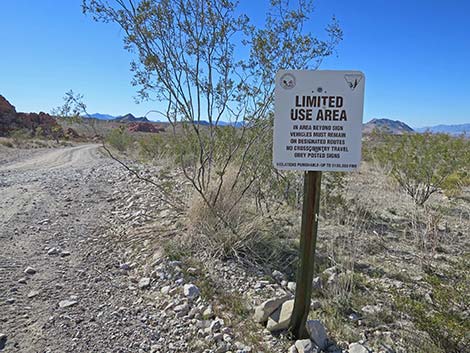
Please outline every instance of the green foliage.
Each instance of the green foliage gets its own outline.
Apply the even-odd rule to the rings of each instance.
[[[26,140],[30,138],[31,138],[31,134],[29,131],[20,129],[11,132],[10,135],[15,145],[19,145]]]
[[[125,48],[139,55],[132,65],[134,84],[140,87],[139,95],[143,99],[157,99],[167,105],[163,114],[175,128],[175,140],[182,143],[171,143],[176,160],[193,187],[210,207],[216,206],[229,169],[237,168],[236,177],[229,190],[241,189],[240,197],[231,199],[237,204],[252,189],[259,204],[268,193],[270,184],[290,190],[291,176],[285,178],[271,169],[271,135],[274,91],[273,78],[279,69],[302,69],[318,67],[324,57],[330,56],[342,38],[342,32],[334,18],[325,29],[325,39],[320,39],[303,29],[313,10],[313,1],[300,1],[296,6],[285,0],[271,0],[264,27],[258,26],[239,10],[237,2],[204,0],[145,0],[132,2],[92,0],[83,0],[83,11],[92,15],[95,20],[116,23],[123,28],[125,35]],[[238,128],[220,125],[222,120],[238,123]],[[239,45],[249,49],[249,55],[240,56]]]
[[[470,162],[470,141],[463,137],[457,138],[442,134],[426,134],[406,134],[401,136],[383,135],[383,141],[374,149],[374,155],[381,165],[389,169],[392,176],[399,184],[413,199],[417,205],[423,205],[431,195],[441,188],[454,194],[458,192],[463,184],[463,180],[468,177]]]
[[[432,287],[432,295],[433,305],[419,298],[413,298],[397,295],[395,299],[398,309],[410,315],[417,328],[429,334],[429,338],[436,347],[440,348],[449,353],[464,353],[470,345],[470,338],[468,334],[470,331],[470,322],[465,315],[465,310],[468,310],[470,303],[468,295],[470,288],[470,277],[467,269],[454,278],[446,280],[434,275],[428,276],[427,281]]]
[[[146,135],[141,137],[138,141],[140,149],[140,153],[141,157],[145,160],[152,161],[157,161],[165,157],[169,154],[170,149],[168,147],[167,137],[160,134],[152,134],[150,135]]]
[[[122,127],[120,127],[112,130],[108,135],[106,139],[106,140],[109,144],[120,152],[125,152],[130,146],[134,141],[133,137]]]

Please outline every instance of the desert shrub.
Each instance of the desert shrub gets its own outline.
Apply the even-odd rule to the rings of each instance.
[[[142,137],[138,140],[140,150],[140,154],[143,159],[147,161],[157,161],[167,156],[170,152],[165,136],[158,134],[153,134],[151,135],[146,135]]]
[[[236,188],[231,190],[231,182],[237,173],[232,168],[227,178],[228,182],[222,188],[217,202],[213,207],[209,207],[207,202],[197,193],[192,198],[188,212],[188,239],[184,242],[177,240],[176,248],[174,242],[171,246],[172,252],[181,255],[197,254],[201,257],[222,259],[233,258],[245,263],[255,264],[272,268],[285,269],[292,265],[296,252],[294,245],[283,232],[282,229],[258,214],[253,204],[247,200],[234,204],[233,199],[240,197],[240,189]],[[209,195],[214,195],[218,192],[212,188],[218,188],[217,184],[211,186]],[[211,205],[213,200],[207,200]]]
[[[341,172],[326,172],[322,174],[322,184],[320,209],[321,213],[326,216],[330,216],[334,214],[343,216],[345,211],[344,209],[347,203],[344,194],[346,184],[345,173]]]
[[[13,142],[16,146],[18,146],[25,142],[26,140],[31,138],[31,135],[29,131],[20,129],[18,130],[16,130],[10,133],[10,137],[12,138]]]
[[[133,138],[132,137],[124,128],[120,127],[119,128],[113,129],[108,135],[106,139],[107,142],[114,148],[121,152],[125,152],[130,146],[133,142]]]
[[[390,173],[407,194],[411,196],[416,204],[421,206],[428,200],[430,196],[441,188],[455,192],[460,190],[462,178],[468,175],[470,163],[470,141],[462,137],[457,138],[442,134],[406,134],[401,136],[383,135],[383,142],[376,147],[374,153],[376,158],[381,165],[390,167]]]
[[[468,294],[470,282],[467,270],[461,278],[457,278],[447,281],[433,275],[428,276],[427,281],[432,287],[432,293],[433,305],[427,302],[418,298],[412,298],[400,295],[395,297],[398,309],[410,315],[417,328],[422,331],[428,333],[430,341],[437,347],[449,353],[465,353],[470,345],[470,339],[468,335],[470,331],[470,321],[465,316],[465,308],[468,308],[469,303]]]

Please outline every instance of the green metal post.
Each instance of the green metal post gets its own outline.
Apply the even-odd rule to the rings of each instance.
[[[319,211],[319,207],[321,183],[321,171],[309,171],[304,174],[304,195],[300,245],[300,258],[297,276],[295,299],[293,311],[289,326],[289,330],[295,338],[299,339],[308,337],[306,330],[306,323],[309,311],[312,291],[312,284],[314,269],[314,258],[316,246]]]

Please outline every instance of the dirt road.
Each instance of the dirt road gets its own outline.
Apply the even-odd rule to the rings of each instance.
[[[124,176],[119,167],[101,153],[98,145],[85,145],[77,147],[44,151],[25,158],[16,159],[0,166],[0,351],[11,352],[131,352],[148,351],[150,340],[158,339],[158,333],[150,321],[141,319],[145,314],[140,306],[135,304],[136,296],[129,284],[128,273],[119,266],[122,260],[120,247],[101,236],[112,227],[111,211],[113,202],[113,183]]]

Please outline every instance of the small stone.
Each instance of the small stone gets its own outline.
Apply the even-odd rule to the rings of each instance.
[[[321,277],[315,277],[312,282],[312,289],[316,290],[320,290],[322,287],[322,282]]]
[[[41,293],[37,290],[33,290],[29,292],[27,296],[29,298],[33,298],[39,295]]]
[[[271,332],[283,330],[287,328],[292,314],[294,304],[294,300],[288,300],[281,305],[281,307],[276,310],[270,315],[268,319],[266,328]]]
[[[210,319],[214,317],[214,314],[213,309],[211,305],[210,305],[203,311],[202,315],[203,319],[208,320],[206,319]]]
[[[295,292],[296,288],[296,282],[288,282],[287,287],[290,291]]]
[[[289,295],[283,297],[279,298],[270,299],[264,302],[260,305],[255,308],[254,319],[255,321],[260,323],[265,322],[267,321],[269,316],[285,302],[293,297]]]
[[[64,300],[59,302],[59,307],[61,308],[65,308],[73,306],[77,304],[78,302],[74,300]]]
[[[322,306],[320,301],[316,300],[312,300],[311,302],[311,306],[312,310],[317,310],[321,308],[321,306]]]
[[[149,287],[150,287],[150,283],[151,279],[147,277],[143,277],[145,278],[141,278],[138,284],[139,289],[145,289]]]
[[[306,324],[306,328],[311,340],[321,349],[325,349],[327,345],[327,336],[326,331],[322,323],[318,320],[308,320]]]
[[[59,253],[59,249],[55,247],[52,247],[52,248],[48,250],[47,254],[52,256],[53,255],[57,255]]]
[[[285,275],[281,272],[277,270],[274,270],[272,273],[272,277],[280,281],[281,280],[285,278]]]
[[[119,269],[120,269],[124,271],[128,271],[132,268],[131,267],[128,263],[123,263],[119,265]]]
[[[218,318],[211,322],[211,323],[209,327],[210,332],[215,333],[213,332],[218,332],[222,327],[224,323],[222,319],[221,319]]]
[[[348,317],[348,319],[354,322],[360,320],[360,316],[355,313],[351,313]]]
[[[184,314],[184,315],[188,313],[189,311],[189,305],[187,304],[182,304],[174,307],[173,310],[176,312],[180,312]]]
[[[214,341],[222,341],[223,339],[223,334],[219,332],[220,333],[214,333],[213,337]]]
[[[329,277],[332,275],[337,273],[337,269],[336,266],[332,266],[332,267],[325,269],[322,273],[325,275]]]
[[[298,351],[295,345],[295,344],[293,345],[289,348],[288,353],[298,353]]]
[[[169,293],[171,288],[170,286],[165,286],[161,288],[160,292],[165,295]]]
[[[0,333],[0,350],[1,350],[5,347],[7,339],[7,335],[2,333]]]
[[[189,267],[187,270],[187,273],[191,274],[195,274],[199,271],[197,269],[193,267]]]
[[[297,350],[298,353],[315,353],[317,352],[316,348],[312,343],[310,339],[304,339],[302,340],[298,340],[295,342],[295,346]]]
[[[7,304],[11,304],[15,303],[15,299],[13,298],[7,298],[6,301]]]
[[[62,257],[66,257],[71,255],[72,254],[68,251],[65,250],[61,251],[60,256]]]
[[[369,353],[369,351],[366,347],[361,344],[356,342],[357,343],[351,343],[349,346],[349,353]]]
[[[36,273],[37,272],[36,269],[35,269],[32,267],[28,266],[24,271],[25,274],[29,274],[32,275]]]
[[[200,291],[198,287],[193,284],[185,284],[184,287],[183,291],[185,296],[191,299],[194,299],[200,296]]]
[[[19,285],[20,284],[26,284],[27,282],[27,278],[24,278],[24,277],[18,280]]]

